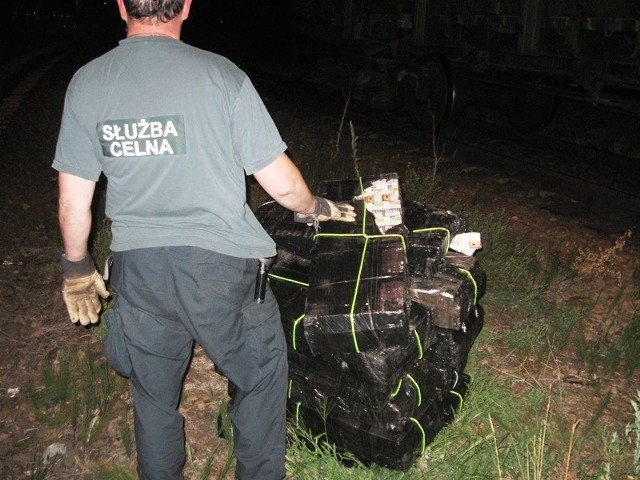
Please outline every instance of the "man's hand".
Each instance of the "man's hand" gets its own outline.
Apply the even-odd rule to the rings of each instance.
[[[101,305],[99,297],[106,298],[110,295],[100,274],[97,272],[93,263],[88,254],[85,259],[75,262],[67,260],[63,255],[62,259],[62,263],[64,274],[64,280],[62,292],[63,296],[71,321],[75,323],[80,322],[83,326],[98,322]]]
[[[356,216],[355,210],[353,206],[347,203],[341,202],[333,202],[324,198],[315,196],[316,206],[313,214],[310,215],[297,213],[293,216],[295,221],[301,223],[307,223],[329,221],[355,222]]]

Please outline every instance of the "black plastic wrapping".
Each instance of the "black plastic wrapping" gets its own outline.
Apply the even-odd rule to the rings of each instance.
[[[434,228],[415,231],[408,234],[407,239],[407,256],[408,270],[410,275],[426,276],[429,277],[435,275],[443,266],[450,241],[450,234],[446,229],[440,228]]]
[[[313,354],[326,353],[357,352],[409,344],[409,325],[406,309],[406,277],[404,245],[402,239],[395,236],[371,238],[344,236],[317,237],[310,275],[310,286],[308,290],[304,322],[306,337]]]
[[[304,328],[303,324],[304,312],[304,308],[306,299],[307,287],[303,286],[287,281],[271,278],[269,284],[278,302],[280,310],[282,324],[287,342],[287,346],[289,350],[312,356],[311,351],[304,335]]]
[[[362,381],[375,384],[390,385],[395,385],[406,371],[415,361],[424,356],[424,352],[437,340],[431,321],[431,311],[418,304],[413,304],[410,309],[410,328],[409,341],[406,346],[397,346],[357,353],[340,353],[320,355],[316,358],[337,371],[348,372],[358,376]]]
[[[470,350],[474,342],[484,325],[484,310],[480,305],[476,305],[460,330],[454,330],[443,328],[434,327],[437,337],[437,341],[429,348],[425,354],[425,358],[437,366],[444,368],[451,368],[459,372],[463,372],[465,368]]]
[[[301,257],[308,259],[314,244],[315,229],[311,226],[301,223],[294,222],[292,212],[282,207],[274,201],[270,201],[260,206],[255,212],[256,217],[260,222],[267,232],[276,243],[278,249],[292,252]]]
[[[312,407],[326,415],[356,419],[359,422],[393,431],[400,431],[406,428],[407,423],[411,417],[420,417],[430,401],[435,400],[439,401],[458,385],[461,376],[450,367],[439,367],[424,359],[418,361],[404,372],[403,376],[395,385],[382,385],[374,386],[363,382],[356,376],[345,373],[333,374],[330,379],[323,365],[317,364],[312,360],[294,355],[290,357],[290,378],[289,401]]]
[[[468,385],[462,380],[456,388],[444,393],[441,399],[427,399],[422,407],[422,411],[420,417],[410,417],[402,431],[386,429],[360,422],[356,419],[326,415],[301,403],[289,402],[289,409],[292,420],[317,435],[324,434],[329,442],[335,444],[339,451],[350,451],[358,460],[368,465],[375,464],[395,470],[408,470],[415,462],[417,457],[423,453],[427,444],[431,442],[442,428],[452,422],[464,396]]]
[[[314,390],[332,402],[342,401],[345,405],[358,405],[370,408],[382,407],[389,400],[396,385],[377,384],[365,383],[355,375],[348,372],[334,370],[322,363],[315,357],[309,357],[289,351],[289,376],[296,388]],[[411,391],[407,395],[415,395],[415,391]]]
[[[475,304],[483,297],[486,291],[486,282],[487,284],[486,272],[482,267],[476,257],[467,255],[453,251],[449,251],[445,257],[445,262],[442,268],[446,271],[450,271],[454,268],[468,277],[470,275],[474,284],[474,292]]]
[[[465,218],[445,208],[430,205],[424,202],[412,201],[413,202],[405,201],[403,205],[404,209],[404,222],[407,228],[412,231],[415,230],[433,228],[443,228],[449,231],[451,238],[457,234],[466,232],[468,228],[468,223]]]
[[[462,328],[474,304],[475,296],[474,284],[466,274],[456,270],[441,271],[430,277],[412,277],[410,284],[410,297],[412,301],[423,305],[431,309],[433,325],[444,328],[457,329]]]

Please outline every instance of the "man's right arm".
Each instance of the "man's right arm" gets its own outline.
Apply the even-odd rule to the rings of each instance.
[[[307,185],[299,170],[286,154],[282,153],[266,167],[254,173],[254,177],[271,197],[278,203],[289,210],[296,212],[294,218],[296,222],[313,223],[331,220],[346,222],[354,222],[356,216],[353,206],[343,202],[336,203],[324,198],[313,195]]]
[[[285,208],[297,213],[312,214],[315,210],[316,204],[316,200],[306,183],[300,171],[290,158],[284,153],[282,153],[268,165],[253,174],[258,182],[264,189],[274,200]]]
[[[58,177],[59,185],[59,221],[64,247],[65,258],[74,262],[82,259],[87,255],[87,244],[90,232],[92,219],[91,214],[91,206],[96,183],[67,173],[60,172]]]
[[[64,247],[64,253],[61,258],[64,280],[62,293],[70,318],[74,323],[79,322],[84,326],[98,321],[101,308],[99,297],[107,298],[109,294],[102,278],[95,268],[87,247],[91,226],[91,205],[96,183],[92,181],[66,173],[59,172],[59,221]]]

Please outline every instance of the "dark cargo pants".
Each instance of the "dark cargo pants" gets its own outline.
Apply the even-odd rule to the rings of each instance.
[[[237,388],[230,411],[234,432],[237,480],[281,480],[285,475],[285,419],[287,376],[286,346],[277,303],[268,288],[264,304],[257,304],[253,300],[257,260],[232,257],[192,247],[170,247],[135,250],[115,253],[111,282],[117,293],[115,307],[107,313],[108,331],[105,343],[107,358],[114,369],[131,380],[133,398],[139,479],[172,480],[181,479],[185,456],[184,420],[178,411],[182,383],[192,354],[193,341],[199,343],[218,368]]]

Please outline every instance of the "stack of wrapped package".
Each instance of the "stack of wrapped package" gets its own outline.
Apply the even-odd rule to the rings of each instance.
[[[288,345],[290,378],[289,411],[292,420],[317,435],[322,434],[340,451],[348,451],[364,464],[377,464],[394,470],[405,470],[411,467],[437,433],[452,420],[462,405],[471,378],[464,372],[468,353],[483,324],[483,311],[477,301],[485,291],[486,275],[471,252],[459,253],[451,248],[452,239],[467,232],[468,224],[464,218],[446,209],[402,200],[397,174],[388,174],[367,178],[327,182],[322,186],[321,195],[331,200],[351,202],[358,215],[356,223],[324,222],[317,231],[314,226],[294,222],[292,214],[272,202],[262,205],[257,212],[258,218],[277,244],[278,254],[269,274],[269,284],[279,302]]]

